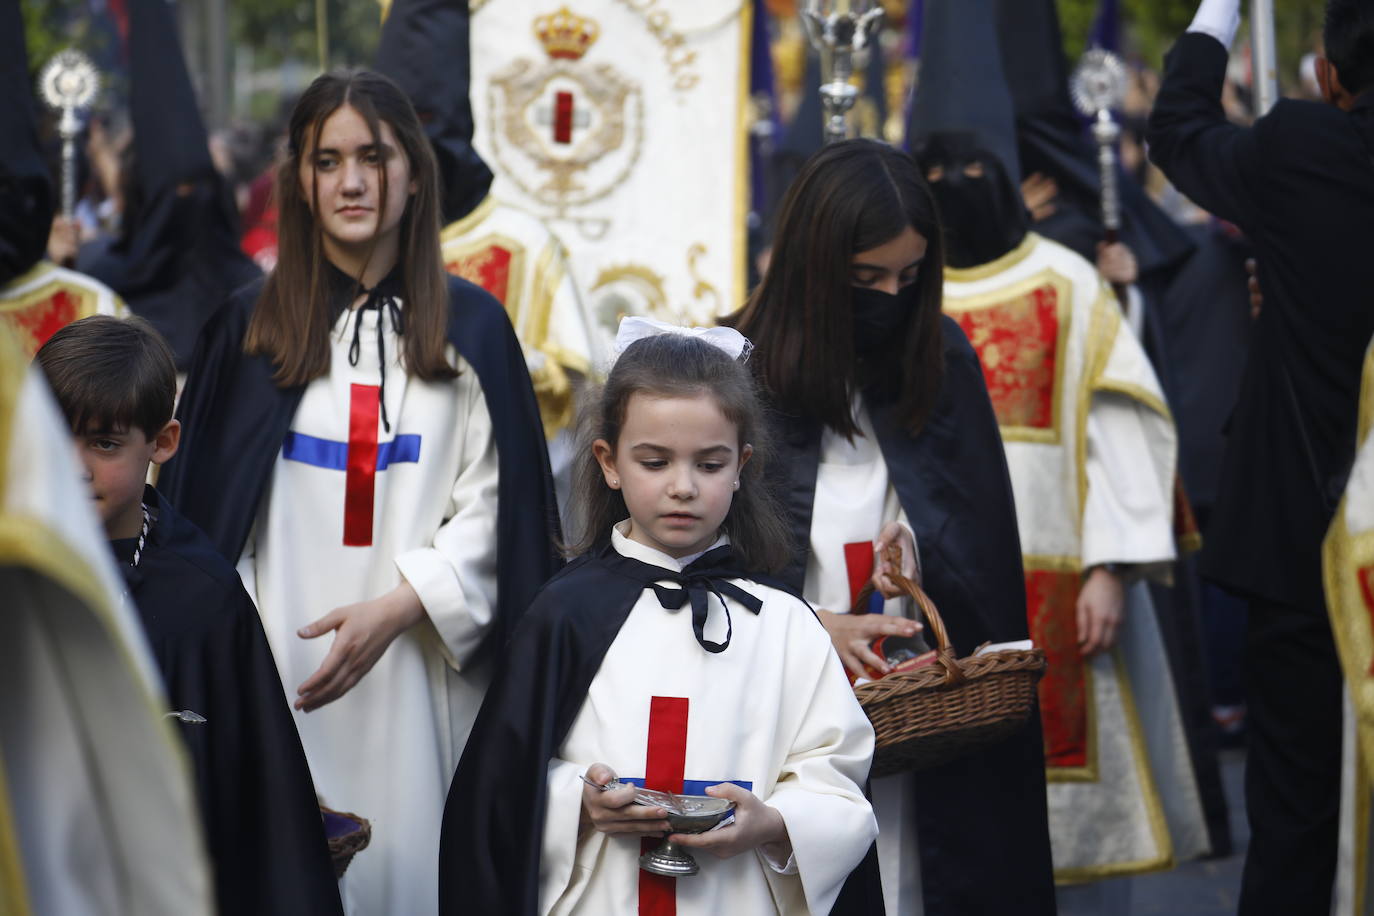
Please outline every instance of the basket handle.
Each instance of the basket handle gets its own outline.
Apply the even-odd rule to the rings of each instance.
[[[884,548],[883,557],[895,570],[889,577],[896,586],[911,597],[920,610],[936,640],[936,658],[946,671],[945,684],[954,684],[964,680],[964,675],[957,665],[953,648],[950,642],[944,622],[933,602],[919,585],[900,573],[902,562],[902,547],[895,541]],[[862,589],[856,599],[853,612],[866,606],[875,590],[870,580]]]

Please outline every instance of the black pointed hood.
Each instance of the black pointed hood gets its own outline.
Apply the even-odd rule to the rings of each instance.
[[[146,193],[153,194],[164,184],[184,182],[214,174],[214,166],[208,150],[207,133],[183,56],[173,9],[165,0],[128,0],[129,27],[128,54],[131,87],[130,112],[133,125],[138,179]]]
[[[28,65],[20,0],[0,0],[0,286],[26,272],[44,256],[55,208],[55,190],[37,138],[35,103]]]
[[[397,83],[412,101],[431,141],[438,160],[442,190],[442,218],[446,225],[470,213],[487,195],[494,175],[472,145],[474,123],[470,99],[470,21],[467,0],[395,0],[383,28],[375,65],[377,70]]]
[[[929,178],[945,232],[946,263],[952,267],[965,268],[988,263],[1014,249],[1024,238],[1029,221],[1019,189],[1020,167],[1017,153],[1012,101],[1002,71],[996,24],[996,0],[930,0],[924,5],[919,80],[907,127],[907,144]]]
[[[128,0],[129,30],[130,110],[133,129],[132,175],[125,175],[125,207],[118,239],[105,250],[82,250],[77,267],[110,285],[135,313],[146,319],[169,341],[179,369],[187,368],[203,320],[236,288],[254,278],[259,272],[239,246],[239,217],[230,187],[214,168],[205,127],[182,53],[172,7],[164,0]]]
[[[919,78],[907,128],[907,147],[917,153],[932,134],[969,134],[979,148],[996,156],[1008,175],[1019,181],[1020,166],[1016,148],[1013,104],[1002,68],[996,24],[997,0],[926,0],[922,25]]]
[[[999,0],[998,19],[1003,66],[1013,99],[1018,148],[1022,170],[1018,178],[1039,172],[1055,179],[1060,191],[1055,214],[1035,226],[1036,231],[1064,244],[1092,260],[1103,233],[1100,212],[1100,180],[1094,145],[1070,97],[1068,64],[1063,52],[1062,35],[1054,0]],[[1153,203],[1133,179],[1118,170],[1123,219],[1121,238],[1135,253],[1142,273],[1173,264],[1192,252],[1193,245],[1184,232]]]

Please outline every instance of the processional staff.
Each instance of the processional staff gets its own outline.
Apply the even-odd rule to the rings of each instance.
[[[825,139],[827,143],[845,139],[848,135],[847,114],[857,100],[858,90],[849,82],[853,72],[853,54],[873,45],[884,11],[874,0],[808,0],[800,17],[809,41],[820,55],[822,82],[820,91],[826,112]]]
[[[1092,134],[1098,150],[1097,158],[1101,188],[1100,203],[1105,242],[1110,245],[1119,241],[1121,222],[1121,205],[1118,181],[1116,144],[1122,132],[1110,112],[1123,104],[1127,89],[1127,74],[1121,59],[1107,50],[1095,48],[1085,53],[1070,79],[1070,90],[1075,105],[1082,114],[1093,119]],[[1123,308],[1128,303],[1125,285],[1114,283],[1113,288]]]
[[[1252,0],[1250,10],[1252,45],[1252,75],[1254,83],[1256,104],[1256,115],[1261,116],[1269,111],[1277,102],[1278,96],[1275,25],[1273,0]]]
[[[68,49],[60,52],[51,59],[40,75],[40,90],[45,103],[62,114],[57,128],[62,141],[61,205],[63,218],[70,220],[74,217],[76,164],[75,141],[81,127],[76,112],[86,109],[93,103],[100,88],[99,73],[87,56],[74,49]]]

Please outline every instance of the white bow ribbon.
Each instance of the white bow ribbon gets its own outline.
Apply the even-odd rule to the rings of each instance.
[[[639,340],[665,334],[673,334],[696,338],[721,350],[735,360],[746,360],[753,348],[753,344],[735,329],[726,327],[683,327],[639,316],[632,316],[621,319],[615,342],[615,354],[617,358],[633,343]]]

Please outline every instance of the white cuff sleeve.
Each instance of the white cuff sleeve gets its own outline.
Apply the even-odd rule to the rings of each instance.
[[[1240,17],[1240,0],[1202,0],[1192,22],[1187,31],[1208,34],[1215,38],[1226,48],[1230,48],[1239,27]]]
[[[774,872],[781,875],[798,875],[798,868],[795,854],[789,841],[780,848],[769,848],[769,846],[761,846],[756,849],[761,860]],[[775,853],[786,850],[787,856],[785,860],[780,860]]]

